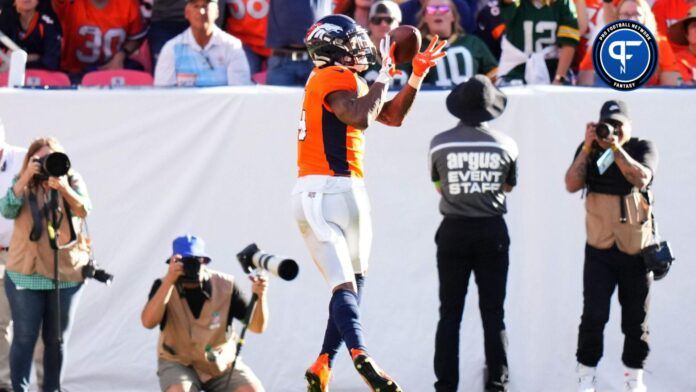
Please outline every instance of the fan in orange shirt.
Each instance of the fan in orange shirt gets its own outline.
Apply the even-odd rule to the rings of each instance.
[[[693,0],[656,0],[652,6],[652,10],[656,20],[657,26],[657,31],[662,35],[667,35],[670,26],[686,16],[688,13],[690,8],[696,4]]]
[[[681,75],[685,85],[696,85],[696,7],[692,7],[687,17],[670,26],[668,31],[670,41],[679,45],[679,49],[675,51],[677,66]]]
[[[376,120],[386,125],[400,126],[411,107],[425,75],[445,53],[441,52],[445,42],[435,37],[428,48],[412,59],[413,72],[406,86],[390,100],[386,99],[387,90],[396,72],[393,56],[395,45],[389,45],[389,35],[380,44],[382,67],[371,88],[357,75],[376,61],[377,53],[366,31],[345,15],[331,15],[321,19],[307,31],[305,42],[315,67],[307,81],[298,135],[298,157],[299,175],[292,197],[293,213],[311,256],[332,291],[329,307],[329,316],[319,357],[305,374],[309,392],[323,392],[328,390],[332,361],[344,341],[355,367],[372,391],[401,392],[397,382],[384,372],[367,353],[362,333],[359,308],[372,239],[370,209],[363,178],[364,130]]]
[[[64,39],[61,57],[61,69],[73,76],[78,76],[85,72],[97,69],[122,69],[128,56],[138,49],[146,32],[137,0],[52,0],[53,7],[61,23]]]
[[[655,25],[655,20],[649,5],[645,0],[622,0],[617,7],[618,15],[618,19],[633,20],[645,25],[654,35],[658,44],[658,66],[649,82],[645,85],[650,86],[662,85],[660,86],[675,86],[679,85],[679,74],[677,68],[675,57],[669,42],[666,37],[658,34]],[[579,68],[578,85],[595,85],[595,75],[592,57],[592,50],[588,50],[580,64]]]
[[[271,54],[271,50],[265,46],[267,27],[267,21],[269,9],[269,0],[226,0],[227,16],[225,23],[226,31],[242,41],[250,66],[251,73],[253,74],[262,70],[262,65]]]

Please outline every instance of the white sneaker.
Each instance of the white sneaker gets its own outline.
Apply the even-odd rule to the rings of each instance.
[[[647,392],[647,388],[643,381],[643,369],[635,369],[626,367],[624,374],[624,392]]]
[[[596,392],[596,367],[589,367],[579,363],[578,364],[576,369],[576,373],[578,378],[578,385],[577,392]]]

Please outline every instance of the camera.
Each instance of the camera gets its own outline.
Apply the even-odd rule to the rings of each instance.
[[[90,260],[88,264],[82,267],[81,272],[82,275],[85,279],[89,278],[94,279],[109,286],[112,282],[114,277],[104,269],[100,268],[94,260]]]
[[[297,263],[293,260],[289,258],[266,253],[259,249],[256,244],[250,244],[237,254],[237,258],[246,273],[250,273],[253,269],[258,268],[268,271],[282,279],[289,281],[294,279],[299,274],[299,268]]]
[[[617,135],[617,131],[616,127],[612,124],[608,122],[598,122],[595,127],[595,132],[598,138],[602,139],[606,139],[612,135]]]
[[[42,181],[46,180],[50,177],[59,177],[67,174],[71,167],[71,162],[66,154],[59,152],[54,152],[41,158],[36,158],[31,161],[36,162],[40,164],[42,170],[34,177],[38,180]]]
[[[201,268],[201,263],[200,258],[196,257],[183,257],[180,261],[183,266],[183,275],[178,279],[182,283],[198,283],[200,280],[199,276]]]

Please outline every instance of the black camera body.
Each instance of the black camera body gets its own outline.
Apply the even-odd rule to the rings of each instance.
[[[182,262],[184,275],[179,278],[180,283],[198,283],[200,279],[201,262],[198,257],[184,257],[180,260],[181,264]]]
[[[598,122],[595,127],[595,132],[598,138],[603,139],[607,139],[609,136],[618,134],[618,131],[614,125],[608,122]]]
[[[35,178],[40,181],[46,180],[50,177],[59,177],[68,173],[71,167],[71,162],[66,154],[59,152],[54,152],[41,158],[32,159],[32,161],[40,164],[41,168],[41,172],[35,175]]]
[[[105,270],[99,267],[97,263],[93,260],[90,260],[88,264],[82,267],[81,272],[84,279],[90,278],[105,284],[108,286],[112,283],[114,276]]]

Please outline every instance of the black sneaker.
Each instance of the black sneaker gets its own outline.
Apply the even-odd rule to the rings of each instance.
[[[397,383],[376,364],[373,359],[361,350],[353,349],[351,353],[355,367],[361,376],[374,392],[402,392],[402,390]]]

